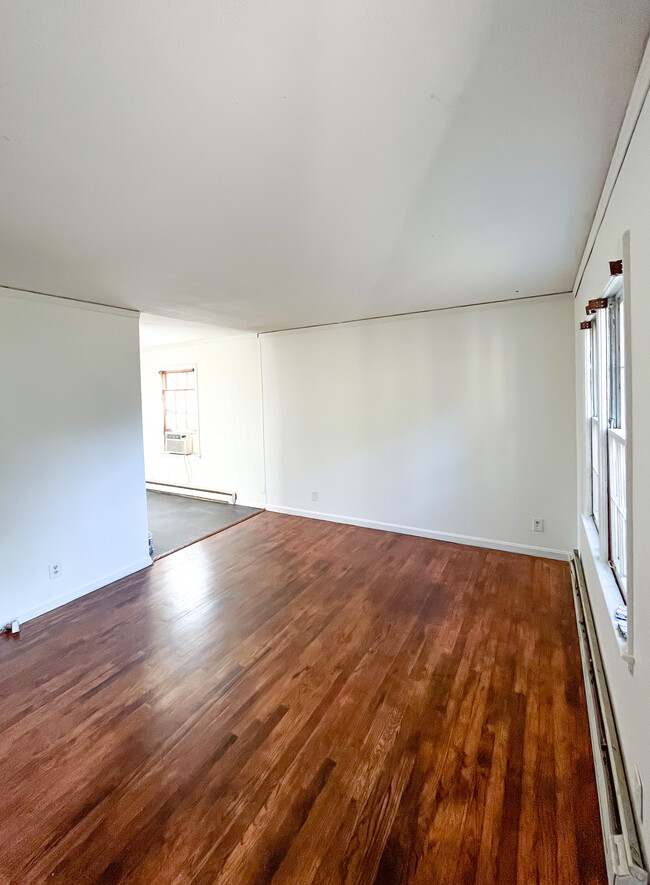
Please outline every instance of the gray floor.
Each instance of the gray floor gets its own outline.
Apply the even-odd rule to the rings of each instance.
[[[256,508],[207,501],[154,491],[147,490],[147,501],[149,530],[153,536],[154,558],[178,549],[221,529],[237,522],[245,517],[258,512]]]

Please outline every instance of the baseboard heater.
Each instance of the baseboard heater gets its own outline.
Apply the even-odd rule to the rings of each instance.
[[[648,875],[643,863],[618,736],[583,571],[579,553],[575,549],[571,565],[571,574],[582,661],[604,843],[609,885],[648,885]]]
[[[146,490],[157,491],[189,497],[232,504],[236,503],[237,496],[235,492],[226,492],[188,487],[162,483],[146,482]]]

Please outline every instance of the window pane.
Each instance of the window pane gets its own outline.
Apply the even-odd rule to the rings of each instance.
[[[593,417],[598,417],[598,328],[595,321],[591,325],[591,332],[589,333],[591,340],[591,413]]]
[[[622,329],[622,303],[619,298],[608,307],[608,403],[608,426],[622,429],[623,425],[623,352]]]
[[[163,386],[164,416],[164,426],[166,430],[174,432],[196,432],[198,428],[198,408],[196,388],[196,373],[194,369],[189,370],[165,371],[161,373]]]
[[[610,556],[613,567],[624,595],[626,590],[627,568],[627,550],[626,537],[627,533],[626,518],[626,454],[625,443],[613,434],[609,434],[609,486],[610,508],[610,531],[611,545]]]
[[[591,471],[592,497],[592,512],[597,529],[599,526],[599,449],[599,438],[600,432],[597,418],[592,418],[590,423],[591,425],[591,459],[592,467]]]
[[[625,317],[623,301],[619,301],[618,306],[618,353],[619,375],[619,394],[620,398],[619,407],[619,426],[621,430],[625,430]]]

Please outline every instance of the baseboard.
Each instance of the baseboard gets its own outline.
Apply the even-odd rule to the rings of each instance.
[[[605,855],[609,884],[622,885],[647,885],[649,875],[645,869],[633,808],[633,803],[627,778],[623,753],[618,734],[611,699],[580,555],[576,549],[571,568],[571,575],[591,739]]]
[[[418,527],[395,524],[306,510],[270,505],[266,505],[268,511],[350,525],[428,538],[448,542],[552,559],[566,561],[571,561],[572,555],[570,551],[525,545],[513,542],[507,542],[484,538],[435,531]]]
[[[142,569],[152,565],[152,560],[148,556],[142,560],[123,567],[111,573],[79,587],[70,589],[42,601],[38,606],[25,610],[13,610],[8,613],[5,619],[0,619],[4,624],[4,620],[18,619],[22,624],[53,610]]]
[[[210,501],[220,503],[234,504],[236,501],[236,494],[232,492],[227,492],[184,486],[168,483],[162,483],[154,481],[146,481],[146,489],[149,491],[155,491],[178,496]]]
[[[265,505],[263,501],[252,501],[238,496],[231,492],[222,492],[198,488],[182,486],[150,480],[146,481],[146,489],[152,491],[158,491],[163,493],[222,503],[234,503],[240,506],[251,507],[258,509],[264,509]],[[234,496],[235,500],[229,502],[223,499]]]

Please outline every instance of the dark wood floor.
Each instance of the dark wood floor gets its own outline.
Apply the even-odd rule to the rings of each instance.
[[[383,883],[598,885],[605,882],[603,851],[567,564],[266,513],[155,563],[151,568],[27,624],[20,638],[0,642],[0,883],[33,883],[255,883]]]

